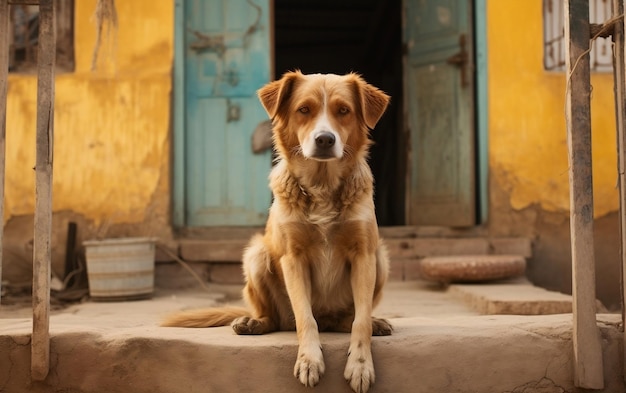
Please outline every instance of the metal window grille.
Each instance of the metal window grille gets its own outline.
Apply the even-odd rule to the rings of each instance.
[[[543,0],[544,42],[544,69],[551,71],[564,71],[565,63],[564,20],[563,0]],[[590,62],[591,70],[597,72],[612,72],[612,42],[610,38],[599,38],[592,42],[592,49],[590,53]],[[611,18],[612,14],[612,5],[610,0],[589,0],[590,20],[591,23],[602,23]]]
[[[9,6],[9,72],[35,73],[37,64],[37,50],[39,26],[39,6],[14,4]],[[74,0],[55,0],[57,43],[56,65],[57,71],[65,72],[74,71],[74,39],[73,34]]]

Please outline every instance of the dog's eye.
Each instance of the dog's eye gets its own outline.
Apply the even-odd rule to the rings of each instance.
[[[298,107],[298,112],[303,113],[301,114],[305,114],[309,113],[310,110],[308,106],[303,106],[299,108]]]
[[[350,112],[349,108],[348,108],[344,106],[343,106],[339,108],[338,113],[341,115],[345,115],[349,113]]]

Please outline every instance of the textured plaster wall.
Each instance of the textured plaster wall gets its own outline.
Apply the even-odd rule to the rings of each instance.
[[[75,29],[76,71],[58,75],[56,86],[54,200],[54,211],[71,210],[95,222],[139,222],[144,220],[152,198],[169,200],[169,184],[161,179],[169,176],[169,147],[171,75],[173,52],[173,2],[165,2],[156,7],[148,0],[116,3],[119,19],[119,31],[103,44],[98,71],[90,71],[96,29],[92,16],[96,0],[76,1]],[[569,206],[564,108],[565,77],[563,72],[544,72],[542,62],[542,2],[538,0],[488,1],[489,101],[490,174],[498,185],[509,194],[508,203],[516,211],[536,204],[546,211],[566,214]],[[33,213],[34,206],[34,138],[36,123],[36,76],[11,74],[9,84],[5,221],[13,216]],[[594,74],[592,106],[594,169],[594,190],[596,217],[617,210],[615,141],[612,76],[608,74]],[[509,28],[518,20],[525,20],[524,29]]]
[[[492,235],[527,236],[534,240],[533,257],[529,262],[527,273],[532,281],[547,288],[564,292],[571,292],[571,261],[569,223],[569,194],[567,148],[564,107],[566,82],[565,72],[548,72],[543,69],[543,48],[542,1],[538,0],[487,1],[488,41],[489,158],[489,227]],[[592,142],[595,215],[595,249],[597,296],[608,307],[615,310],[619,308],[620,288],[618,204],[613,87],[612,73],[592,73]]]
[[[173,56],[173,2],[160,2],[157,7],[151,0],[116,1],[119,21],[119,31],[103,38],[97,71],[91,71],[91,59],[96,37],[94,17],[96,0],[75,1],[75,45],[76,67],[74,72],[56,75],[53,205],[54,211],[68,210],[81,215],[96,225],[143,222],[150,215],[166,215],[170,195],[168,182],[169,170],[171,68]],[[34,209],[34,179],[36,108],[36,75],[11,74],[9,78],[7,124],[7,152],[5,222],[15,216],[32,214]]]
[[[174,2],[139,0],[116,2],[120,30],[103,43],[97,71],[91,71],[91,59],[96,37],[93,15],[96,0],[75,1],[75,72],[57,75],[55,108],[54,205],[56,216],[54,267],[62,273],[64,232],[68,220],[79,222],[79,236],[109,233],[121,235],[151,234],[166,238],[169,230],[171,85]],[[571,290],[568,221],[569,207],[566,136],[564,115],[565,73],[544,71],[542,63],[542,0],[487,1],[488,40],[489,158],[489,227],[492,235],[530,236],[535,240],[534,257],[529,263],[529,277],[541,285],[566,292]],[[598,266],[598,296],[608,305],[618,305],[619,287],[617,207],[615,140],[612,76],[608,74],[593,74],[592,114],[596,229],[596,258]],[[5,262],[4,277],[8,277],[8,266],[29,266],[29,250],[22,250],[32,233],[30,216],[34,209],[34,182],[36,107],[36,76],[11,74],[9,79],[5,216],[6,230],[9,239],[14,233],[23,264]],[[26,269],[22,275],[28,278],[31,274]]]
[[[567,214],[569,205],[567,147],[564,109],[566,84],[565,72],[548,72],[543,69],[543,46],[542,1],[538,0],[487,1],[488,41],[490,176],[497,176],[497,181],[509,194],[509,204],[516,211],[537,203],[545,211]],[[612,73],[593,73],[592,78],[593,92],[592,96],[593,168],[595,216],[599,217],[617,210],[615,129]]]

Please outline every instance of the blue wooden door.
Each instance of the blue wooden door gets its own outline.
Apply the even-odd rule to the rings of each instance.
[[[407,49],[405,68],[406,109],[410,134],[409,179],[407,211],[407,224],[418,225],[470,226],[476,223],[475,190],[474,76],[473,57],[472,12],[471,0],[404,0],[405,18],[404,43]]]
[[[271,152],[252,153],[251,136],[258,124],[268,119],[255,94],[256,90],[270,80],[270,23],[269,0],[189,0],[183,2],[183,24],[181,33],[184,47],[184,163],[184,226],[243,226],[264,224],[271,200],[267,179],[271,164]]]

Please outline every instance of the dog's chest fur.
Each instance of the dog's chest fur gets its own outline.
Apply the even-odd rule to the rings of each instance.
[[[336,180],[334,185],[324,184],[305,186],[280,162],[273,170],[270,183],[275,198],[272,213],[281,218],[277,229],[292,249],[306,263],[310,264],[311,281],[313,293],[313,307],[323,313],[325,305],[343,303],[347,308],[352,302],[351,290],[345,287],[345,283],[349,281],[350,267],[345,254],[340,251],[345,248],[345,236],[347,217],[352,221],[361,219],[366,220],[374,219],[373,212],[371,173],[368,166],[363,172],[354,173]]]

